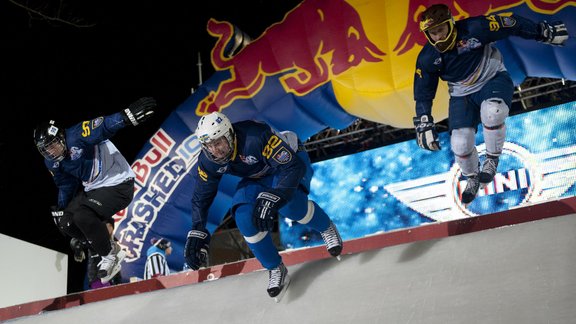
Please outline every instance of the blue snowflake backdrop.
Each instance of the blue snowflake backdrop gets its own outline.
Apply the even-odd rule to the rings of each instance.
[[[377,233],[418,226],[437,221],[397,199],[393,194],[384,188],[389,184],[429,177],[438,174],[449,173],[454,164],[454,159],[450,149],[448,132],[440,133],[441,152],[431,152],[419,148],[414,140],[404,142],[313,164],[315,172],[312,182],[310,199],[316,201],[327,213],[338,227],[344,240],[357,238]],[[468,207],[458,207],[474,215],[481,215],[509,209],[522,203],[534,192],[542,193],[540,199],[554,199],[576,195],[575,179],[576,175],[576,104],[572,102],[514,116],[507,118],[507,143],[522,150],[524,156],[503,153],[498,171],[505,175],[529,168],[523,163],[528,160],[540,160],[531,167],[543,171],[526,177],[530,186],[513,190],[505,190],[479,197]],[[280,222],[281,243],[288,249],[324,244],[319,234],[299,224],[285,220]],[[479,128],[475,144],[480,148],[483,141],[482,127]],[[561,180],[551,180],[555,173],[562,173]],[[541,184],[530,177],[550,179]],[[551,154],[556,160],[552,161]]]

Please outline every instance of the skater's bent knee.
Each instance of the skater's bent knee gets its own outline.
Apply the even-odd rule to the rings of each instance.
[[[509,108],[503,99],[497,98],[493,98],[485,100],[481,103],[481,118],[482,124],[486,127],[491,128],[498,127],[502,125],[509,114]]]

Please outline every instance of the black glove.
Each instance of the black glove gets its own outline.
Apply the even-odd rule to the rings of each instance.
[[[122,111],[124,115],[124,121],[126,125],[131,125],[136,126],[143,122],[149,118],[154,114],[154,109],[157,105],[155,99],[150,97],[143,97],[134,102],[127,108]]]
[[[554,45],[563,46],[565,41],[569,38],[569,35],[566,27],[564,23],[560,21],[549,23],[545,21],[539,23],[541,33],[542,37],[541,41],[549,44]]]
[[[83,262],[86,257],[85,250],[86,246],[86,242],[82,242],[81,240],[74,238],[72,238],[70,242],[70,246],[74,253],[74,260],[77,262]]]
[[[257,197],[252,217],[253,223],[259,231],[272,231],[276,217],[277,217],[278,211],[284,204],[285,200],[279,196],[273,193],[269,192],[261,192]]]
[[[64,211],[60,209],[56,206],[52,206],[50,207],[51,211],[51,215],[55,224],[59,229],[60,227],[60,221],[63,215],[64,215]]]
[[[209,248],[211,235],[207,231],[201,230],[190,230],[188,233],[184,251],[184,255],[186,263],[190,269],[194,270],[198,270],[200,267],[208,265],[209,261]]]
[[[423,115],[419,117],[414,117],[413,120],[415,127],[418,146],[422,148],[427,150],[434,151],[440,150],[440,145],[438,140],[438,136],[435,125],[433,121],[433,117],[430,115]]]

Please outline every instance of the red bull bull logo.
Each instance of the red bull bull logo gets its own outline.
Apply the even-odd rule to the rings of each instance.
[[[496,0],[488,1],[460,0],[455,1],[439,0],[435,1],[423,0],[410,0],[408,8],[408,18],[404,29],[394,49],[397,54],[401,55],[409,51],[416,45],[424,46],[427,40],[424,35],[419,29],[419,22],[420,14],[429,6],[433,4],[444,4],[448,6],[455,20],[459,20],[475,16],[486,15],[510,9],[525,4],[529,7],[532,11],[545,14],[553,14],[567,6],[572,6],[576,5],[576,1],[562,0],[553,1],[541,0],[515,1],[511,0]]]
[[[229,106],[237,99],[253,98],[263,87],[268,76],[280,75],[279,80],[286,93],[302,96],[330,81],[331,77],[338,75],[363,62],[380,62],[386,54],[369,40],[365,32],[359,15],[355,8],[343,0],[307,0],[287,14],[282,22],[272,25],[257,39],[248,45],[231,59],[224,56],[224,48],[233,35],[233,25],[227,22],[222,22],[212,19],[208,23],[208,32],[219,39],[211,52],[212,63],[217,71],[229,71],[230,77],[226,80],[222,81],[216,91],[212,91],[197,105],[196,114],[200,116],[212,112],[221,110]]]

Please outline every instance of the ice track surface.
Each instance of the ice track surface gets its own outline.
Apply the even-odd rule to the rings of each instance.
[[[572,214],[557,216],[549,214],[552,207],[535,208],[484,216],[489,224],[506,219],[505,223],[521,218],[522,223],[481,230],[488,225],[478,219],[452,226],[424,229],[429,239],[396,245],[394,235],[417,238],[415,229],[346,242],[341,262],[328,256],[304,262],[305,255],[326,250],[295,251],[286,256],[288,269],[292,279],[289,290],[278,304],[266,294],[268,275],[264,269],[228,276],[215,280],[138,293],[12,319],[9,323],[156,323],[355,323],[556,323],[573,323],[576,316],[576,228],[575,199],[571,197],[567,204],[562,202],[563,211],[572,210]],[[382,242],[387,240],[389,246],[376,248]],[[3,317],[10,313],[0,311]],[[432,238],[436,235],[448,237]],[[533,215],[530,221],[526,215]]]

